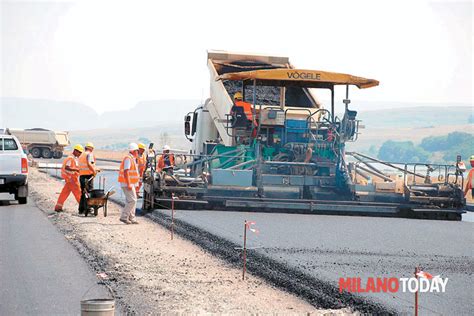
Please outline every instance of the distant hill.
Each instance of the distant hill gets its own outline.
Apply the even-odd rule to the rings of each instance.
[[[182,123],[185,115],[189,112],[194,110],[200,105],[200,101],[196,100],[152,100],[148,101],[140,101],[136,106],[129,110],[123,111],[118,111],[104,112],[101,116],[102,125],[99,127],[110,128],[119,126],[123,126],[127,128],[148,127],[155,126],[160,122],[164,122],[168,123],[173,122],[178,123]]]
[[[93,109],[81,103],[71,102],[35,99],[11,98],[0,98],[0,127],[28,128],[41,127],[56,130],[68,130],[87,129],[97,127],[100,123],[100,117]]]
[[[154,100],[140,102],[131,110],[106,112],[100,115],[93,109],[80,103],[30,99],[11,98],[0,98],[0,127],[12,127],[25,128],[40,127],[59,130],[75,131],[71,134],[75,142],[94,141],[102,147],[114,148],[125,146],[126,142],[137,140],[142,137],[147,138],[157,143],[168,142],[189,146],[189,142],[183,137],[183,118],[185,114],[195,109],[201,102],[197,100]],[[407,103],[373,102],[355,102],[350,106],[358,111],[358,118],[362,120],[365,127],[357,142],[348,144],[348,149],[366,151],[372,146],[379,147],[385,140],[411,140],[418,144],[423,137],[444,135],[456,131],[474,133],[472,122],[472,106],[452,106],[435,104],[431,106],[426,105],[413,107]],[[387,108],[390,104],[393,108]]]
[[[125,128],[150,127],[155,126],[161,122],[171,123],[169,122],[181,123],[185,114],[195,109],[201,102],[197,100],[168,100],[146,101],[139,102],[136,106],[129,110],[105,112],[99,115],[94,109],[83,104],[72,102],[34,99],[11,98],[0,98],[0,127],[9,127],[24,128],[41,127],[56,130],[84,130],[102,128],[115,128],[119,126]]]
[[[362,120],[364,125],[370,128],[416,128],[423,128],[439,126],[468,124],[474,109],[469,106],[448,106],[444,107],[426,106],[412,107],[366,111],[359,111],[358,119]]]

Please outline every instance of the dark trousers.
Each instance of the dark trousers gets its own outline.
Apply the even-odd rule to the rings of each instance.
[[[93,181],[87,181],[93,177],[93,175],[81,175],[79,179],[80,180],[81,194],[81,198],[79,204],[79,212],[80,214],[84,213],[86,208],[87,208],[86,199],[84,192],[86,191],[88,192],[93,189]]]

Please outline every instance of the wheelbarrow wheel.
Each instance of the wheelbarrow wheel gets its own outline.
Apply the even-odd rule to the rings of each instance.
[[[94,216],[97,216],[98,214],[98,207],[94,207]]]

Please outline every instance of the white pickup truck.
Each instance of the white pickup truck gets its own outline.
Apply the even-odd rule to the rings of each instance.
[[[14,194],[16,200],[21,204],[27,204],[28,188],[28,162],[27,157],[23,150],[19,141],[14,135],[4,135],[0,134],[0,193],[7,193]]]

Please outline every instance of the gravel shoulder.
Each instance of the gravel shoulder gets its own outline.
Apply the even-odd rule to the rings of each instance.
[[[99,211],[99,217],[79,217],[76,210],[77,206],[71,195],[66,204],[64,213],[56,214],[52,211],[63,183],[31,167],[30,172],[30,195],[39,207],[64,235],[91,267],[95,272],[105,272],[109,277],[108,282],[115,294],[122,311],[129,314],[188,313],[219,313],[242,314],[250,313],[343,314],[352,313],[349,309],[326,310],[318,309],[303,300],[270,285],[258,277],[249,275],[245,281],[241,281],[241,270],[213,256],[191,242],[175,235],[174,240],[170,240],[170,232],[147,218],[139,217],[140,225],[125,225],[119,222],[120,206],[109,201],[108,215],[105,219]]]

